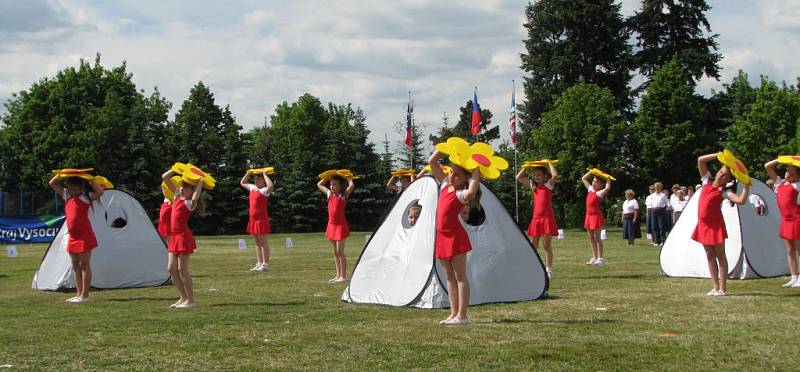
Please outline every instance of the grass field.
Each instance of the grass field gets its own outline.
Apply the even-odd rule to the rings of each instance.
[[[566,240],[555,242],[556,262],[548,300],[471,307],[471,325],[464,327],[447,327],[436,324],[448,311],[346,304],[338,300],[346,284],[327,284],[334,273],[331,247],[321,234],[292,234],[295,247],[287,250],[281,234],[269,236],[272,249],[271,271],[264,273],[248,273],[255,259],[250,237],[246,251],[236,249],[239,236],[199,238],[199,250],[191,259],[198,309],[167,309],[177,296],[174,287],[95,291],[91,303],[74,305],[63,302],[70,294],[30,290],[31,280],[46,246],[19,246],[19,258],[0,257],[0,365],[11,365],[11,369],[107,369],[124,370],[179,369],[301,369],[336,370],[395,369],[460,369],[705,370],[721,368],[731,370],[797,370],[800,366],[799,349],[800,290],[780,288],[787,278],[730,282],[731,297],[711,298],[704,295],[711,286],[708,280],[661,278],[658,265],[658,250],[643,243],[628,249],[614,231],[606,245],[606,266],[587,268],[588,248],[582,231],[568,231]],[[365,233],[353,233],[347,249],[350,272],[363,246]]]

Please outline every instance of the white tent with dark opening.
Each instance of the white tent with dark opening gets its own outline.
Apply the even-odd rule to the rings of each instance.
[[[775,193],[761,181],[753,179],[750,194],[758,197],[751,197],[747,203],[740,205],[733,205],[728,201],[723,201],[722,210],[728,237],[725,242],[725,249],[728,262],[728,277],[734,279],[762,278],[789,275],[784,241],[779,236],[780,214]],[[700,192],[698,190],[689,202],[671,231],[660,253],[660,266],[664,275],[674,277],[710,278],[704,249],[701,244],[690,238],[697,224],[698,205]],[[760,214],[753,203],[754,199],[760,199],[765,205]],[[743,186],[739,183],[737,192],[741,192]]]
[[[342,301],[398,306],[408,306],[424,308],[440,308],[449,306],[446,288],[446,277],[443,269],[434,256],[435,220],[438,191],[438,184],[433,177],[424,177],[411,184],[397,199],[367,243],[354,269],[349,285],[342,295]],[[473,250],[468,253],[468,271],[470,286],[470,304],[501,302],[512,302],[537,299],[546,295],[549,284],[541,259],[495,194],[487,186],[481,185],[481,204],[485,214],[485,221],[478,226],[470,226],[461,221],[468,233]],[[423,207],[417,223],[413,226],[408,224],[408,207],[415,202]]]
[[[103,289],[157,286],[169,283],[170,277],[166,267],[167,261],[166,247],[140,203],[131,195],[125,192],[113,189],[104,191],[99,203],[94,203],[90,211],[90,220],[99,246],[92,251],[92,288]],[[66,250],[68,236],[67,227],[65,222],[46,251],[43,259],[33,279],[32,288],[40,290],[67,290],[75,288],[74,277],[70,257]]]

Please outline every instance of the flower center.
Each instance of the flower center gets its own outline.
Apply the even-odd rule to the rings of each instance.
[[[472,159],[478,163],[482,166],[487,167],[491,165],[491,161],[485,156],[481,154],[472,154]]]
[[[190,171],[195,174],[199,176],[204,177],[205,175],[200,169],[196,168],[191,168]]]

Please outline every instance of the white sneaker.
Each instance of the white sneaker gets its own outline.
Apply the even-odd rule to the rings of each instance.
[[[264,272],[269,270],[269,264],[267,263],[263,263],[259,268],[258,272],[259,271]]]
[[[597,259],[593,258],[591,259],[585,263],[587,264],[585,265],[595,265],[596,261],[596,260]]]
[[[548,268],[547,267],[546,271],[548,278],[548,279],[552,279],[552,270]]]
[[[800,287],[800,280],[798,280],[794,282],[791,287],[794,288]]]
[[[791,287],[798,282],[797,279],[790,279],[788,282],[783,285],[783,287]]]
[[[714,296],[727,296],[728,294],[728,292],[720,290],[718,292],[717,290]]]
[[[175,308],[195,308],[198,306],[194,303],[184,302],[186,303],[182,303],[175,306]]]
[[[64,301],[66,302],[71,302],[77,298],[78,298],[78,296],[74,296],[66,300]]]
[[[713,289],[708,292],[707,292],[706,296],[716,296],[717,292],[717,291]]]
[[[82,303],[89,302],[92,300],[88,297],[75,297],[68,302],[73,303]]]
[[[249,270],[249,271],[253,272],[257,271],[261,271],[260,270],[261,265],[260,264],[256,264],[254,267]]]
[[[594,265],[597,266],[602,266],[604,263],[604,259],[601,257],[596,259]]]

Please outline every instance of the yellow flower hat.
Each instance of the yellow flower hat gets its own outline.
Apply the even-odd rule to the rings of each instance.
[[[545,167],[545,168],[549,167],[549,164],[557,164],[559,160],[555,160],[543,159],[542,160],[532,161],[525,161],[523,165],[522,164],[522,168],[530,168]]]
[[[274,168],[275,167],[261,167],[263,168],[249,169],[248,168],[247,173],[253,175],[262,174],[266,173],[267,175],[271,175],[275,173]]]
[[[777,158],[777,162],[780,164],[789,165],[800,168],[800,156],[793,155],[782,155]]]
[[[174,194],[170,188],[168,187],[166,183],[162,181],[161,188],[162,188],[162,192],[166,199],[170,201],[174,201]],[[170,178],[170,181],[176,189],[181,186],[182,178],[181,176],[174,176]]]
[[[345,169],[331,169],[319,174],[319,178],[325,180],[330,180],[333,176],[338,175],[348,179],[357,179],[361,177],[353,175],[352,171]]]
[[[441,165],[441,167],[445,175],[452,173],[452,168],[448,166],[445,165]],[[432,172],[430,165],[426,165],[423,169],[425,172],[430,173]]]
[[[103,189],[109,189],[114,187],[114,186],[107,178],[103,176],[98,175],[93,178],[93,182],[100,186]]]
[[[741,161],[736,158],[730,150],[725,149],[717,154],[717,159],[724,165],[728,167],[735,178],[746,185],[750,185],[751,181],[748,170]]]
[[[437,150],[449,156],[450,162],[463,168],[468,171],[472,171],[476,168],[480,168],[481,177],[488,179],[495,179],[499,177],[500,171],[508,169],[509,164],[506,160],[498,156],[494,156],[494,151],[489,144],[477,142],[470,146],[464,138],[454,137],[450,137],[445,143],[441,143],[436,145]]]
[[[604,172],[597,168],[591,168],[587,170],[591,173],[591,174],[604,179],[607,181],[609,180],[616,181],[616,178]]]
[[[400,177],[407,176],[414,176],[416,173],[416,171],[412,169],[400,169],[391,173],[392,176]]]
[[[179,164],[182,165],[183,171],[181,175],[182,181],[186,182],[191,185],[197,185],[200,179],[204,179],[203,188],[209,190],[213,190],[215,186],[216,182],[214,178],[209,174],[201,170],[200,168],[189,163],[188,164],[176,163],[173,167],[174,171],[177,165],[179,169],[180,168]]]

